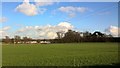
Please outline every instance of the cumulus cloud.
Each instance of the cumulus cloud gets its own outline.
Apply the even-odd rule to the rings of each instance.
[[[7,21],[7,18],[5,17],[1,17],[0,19],[0,23],[3,23]]]
[[[59,11],[67,13],[71,18],[71,16],[74,17],[77,12],[79,13],[83,13],[87,11],[89,9],[85,7],[79,7],[69,6],[65,6],[67,7],[61,6],[63,7],[58,8]]]
[[[23,0],[25,1],[21,4],[17,6],[15,10],[20,12],[26,15],[30,16],[34,16],[35,15],[44,13],[46,9],[42,8],[37,8],[37,6],[33,4],[31,4],[30,5],[29,0]]]
[[[115,26],[111,26],[105,30],[111,34],[116,37],[120,36],[120,28]]]
[[[18,31],[15,33],[19,35],[28,36],[34,38],[48,38],[53,39],[57,37],[57,36],[56,32],[60,31],[65,33],[66,31],[67,33],[68,29],[73,29],[73,25],[69,24],[71,23],[65,22],[61,22],[57,25],[53,25],[55,26],[50,25],[42,26],[27,26],[18,30]]]
[[[58,26],[63,27],[69,29],[73,28],[73,27],[70,23],[66,22],[62,22],[58,24]]]
[[[40,6],[52,5],[51,4],[53,3],[49,2],[50,3],[46,2],[37,2],[37,0],[35,0],[36,2],[36,4],[31,4],[30,5],[29,0],[23,0],[25,1],[21,4],[17,6],[15,10],[29,16],[33,16],[38,14],[42,14],[48,9],[44,8],[40,8]]]

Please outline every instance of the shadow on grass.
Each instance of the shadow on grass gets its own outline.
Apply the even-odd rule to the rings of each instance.
[[[110,68],[119,67],[120,65],[120,63],[114,63],[111,65],[99,65],[87,66],[3,66],[0,68],[97,68],[110,67]]]

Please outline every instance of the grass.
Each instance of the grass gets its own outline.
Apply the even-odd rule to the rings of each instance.
[[[3,52],[2,57],[3,55],[2,65],[5,66],[85,66],[102,65],[111,65],[118,62],[118,44],[116,43],[67,43],[63,44],[15,44],[17,45],[11,44],[7,44],[9,45],[3,44],[2,48]]]

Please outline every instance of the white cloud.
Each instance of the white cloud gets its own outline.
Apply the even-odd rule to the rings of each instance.
[[[2,27],[4,28],[0,29],[0,38],[4,38],[2,37],[7,36],[10,34],[6,31],[10,30],[11,27],[9,26],[5,26],[7,27]]]
[[[5,26],[7,27],[3,27],[2,30],[5,31],[9,30],[11,27],[9,26]]]
[[[84,7],[78,7],[68,6],[66,7],[60,7],[59,10],[63,12],[69,13],[74,12],[80,12],[81,13],[86,11],[88,9]]]
[[[0,30],[0,39],[6,37],[4,36],[8,36],[8,33],[5,31]]]
[[[57,37],[57,36],[56,32],[51,32],[53,31],[49,32],[48,31],[47,35],[49,38],[53,38]]]
[[[69,13],[78,12],[82,13],[86,11],[87,10],[89,9],[85,7],[78,7],[68,6],[66,7],[60,7],[59,10],[63,12]]]
[[[29,16],[33,16],[38,14],[38,12],[37,8],[34,4],[30,4],[29,1],[30,0],[24,0],[24,2],[18,6],[17,6],[15,10],[20,12]]]
[[[88,10],[88,8],[82,7],[76,7],[76,11],[77,11],[81,13],[86,12],[84,11]]]
[[[74,17],[78,11],[78,13],[83,13],[87,11],[89,9],[85,7],[79,7],[69,6],[65,6],[67,7],[61,6],[63,7],[58,8],[59,11],[67,13],[70,17]]]
[[[29,0],[23,0],[25,1],[21,4],[17,6],[15,10],[20,12],[24,14],[29,16],[33,16],[38,14],[42,14],[48,9],[44,8],[41,8],[39,7],[41,3],[41,6],[45,6],[46,5],[39,2],[36,2],[36,6],[35,4],[31,4],[30,5]],[[47,4],[48,2],[45,2],[47,6]],[[49,4],[50,4],[51,3],[49,3]]]
[[[57,37],[56,31],[57,33],[58,31],[67,32],[68,30],[69,29],[73,29],[73,25],[69,24],[71,23],[65,22],[61,22],[57,25],[53,25],[55,26],[50,25],[42,26],[27,26],[18,30],[16,33],[17,34],[23,36],[28,36],[34,38],[48,38],[52,39]]]
[[[35,0],[36,4],[36,6],[46,6],[54,4],[54,0]]]
[[[3,23],[7,21],[7,18],[5,17],[1,17],[0,19],[0,23]]]
[[[68,6],[66,7],[60,7],[59,10],[63,12],[70,13],[74,12],[75,10],[76,12],[76,7]]]
[[[73,27],[70,23],[66,22],[62,22],[58,24],[58,26],[63,27],[68,29],[72,29]]]
[[[112,35],[116,37],[120,36],[120,28],[115,26],[110,26],[107,30],[107,32],[111,33]]]

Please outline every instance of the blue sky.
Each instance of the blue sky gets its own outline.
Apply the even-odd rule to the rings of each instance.
[[[16,31],[27,26],[33,26],[31,27],[38,26],[45,26],[49,24],[49,25],[54,26],[58,25],[61,22],[66,22],[75,27],[71,29],[82,31],[88,31],[93,32],[97,30],[103,32],[108,28],[111,26],[113,26],[117,27],[118,25],[118,3],[116,2],[68,2],[50,3],[49,5],[49,3],[45,5],[41,4],[37,5],[37,11],[40,11],[36,13],[38,14],[29,15],[25,13],[21,7],[19,7],[17,6],[24,4],[22,3],[24,2],[3,2],[2,5],[2,17],[4,17],[8,20],[1,24],[3,28],[9,26],[10,28],[11,29],[6,32],[11,32],[11,33]],[[31,2],[28,4],[36,5],[36,3],[32,2]],[[16,9],[17,7],[19,9]],[[24,10],[26,10],[25,8]]]

